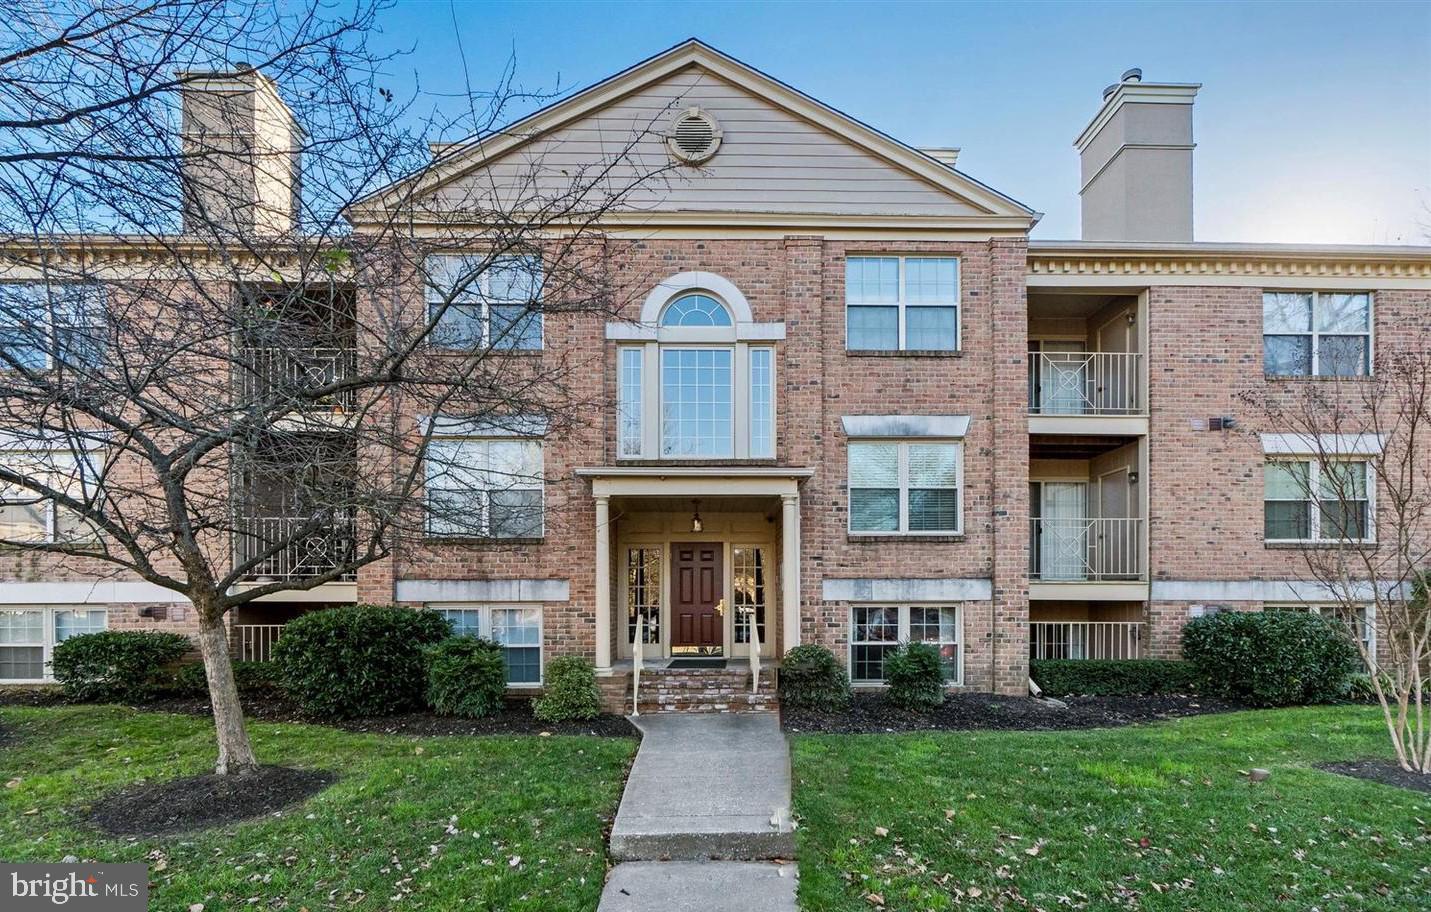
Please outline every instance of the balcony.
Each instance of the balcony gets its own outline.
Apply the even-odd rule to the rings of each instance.
[[[1146,412],[1141,387],[1141,352],[1030,352],[1028,385],[1030,415],[1128,416],[1141,415]]]
[[[343,564],[352,562],[355,555],[355,526],[352,515],[329,517],[316,524],[316,529],[303,531],[316,523],[312,516],[274,516],[240,517],[236,522],[235,559],[240,565],[256,559],[257,563],[247,571],[246,579],[266,582],[311,577],[326,573]],[[338,576],[339,580],[354,580],[355,574],[348,572]]]
[[[273,647],[279,640],[284,624],[234,624],[233,629],[233,655],[236,660],[248,662],[271,662]]]
[[[1049,659],[1102,660],[1137,659],[1143,657],[1144,624],[1139,622],[1068,621],[1036,621],[1029,624],[1030,660]]]
[[[240,357],[244,366],[239,378],[240,394],[245,402],[266,401],[279,404],[306,391],[322,388],[352,378],[356,365],[355,353],[351,348],[330,347],[296,348],[263,347],[240,348]],[[307,403],[304,411],[317,412],[325,411],[342,412],[353,409],[355,398],[353,390],[346,391]]]
[[[1146,578],[1143,556],[1143,518],[1078,518],[1042,517],[1030,520],[1030,579],[1034,581],[1063,583],[1140,581]]]

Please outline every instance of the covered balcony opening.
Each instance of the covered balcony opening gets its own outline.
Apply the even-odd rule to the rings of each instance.
[[[272,434],[251,449],[236,456],[235,501],[235,564],[243,569],[244,579],[262,583],[321,575],[352,561],[355,551],[355,517],[352,494],[356,477],[356,451],[353,438],[344,434],[300,433]],[[354,573],[345,570],[338,579],[354,580]]]
[[[281,637],[284,625],[310,611],[333,607],[341,603],[285,601],[264,601],[250,602],[235,609],[230,624],[230,651],[234,661],[267,662],[273,659],[273,648]]]
[[[235,368],[237,392],[244,402],[281,403],[297,399],[296,394],[327,387],[351,377],[355,370],[355,294],[352,288],[335,285],[277,290],[262,285],[240,289],[240,306],[246,314],[245,328],[236,341],[238,351]],[[312,414],[352,412],[355,400],[352,391],[336,391],[332,394],[302,402],[304,412]]]
[[[1031,660],[1119,660],[1146,658],[1146,634],[1144,602],[1067,601],[1036,602],[1030,606],[1029,643]]]
[[[1030,461],[1029,580],[1044,583],[1097,583],[1143,581],[1147,576],[1142,440],[1138,438],[1105,437],[1037,436],[1031,438]]]
[[[1030,292],[1028,312],[1028,403],[1031,416],[1081,416],[1130,417],[1147,415],[1145,355],[1139,297],[1127,295]]]

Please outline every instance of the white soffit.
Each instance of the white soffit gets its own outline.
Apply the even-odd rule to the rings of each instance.
[[[1298,455],[1302,456],[1335,455],[1379,455],[1383,452],[1385,443],[1384,435],[1362,433],[1358,434],[1260,434],[1263,450],[1265,455]]]
[[[921,415],[886,415],[882,416],[842,416],[841,420],[846,436],[852,438],[961,438],[966,437],[971,416],[963,415],[925,416]]]

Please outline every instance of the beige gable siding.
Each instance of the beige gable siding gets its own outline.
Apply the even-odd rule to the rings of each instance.
[[[896,167],[839,136],[811,124],[698,67],[692,67],[607,106],[441,188],[433,201],[440,208],[463,207],[495,200],[502,207],[548,200],[568,192],[576,175],[595,175],[637,138],[633,159],[641,164],[618,164],[606,179],[607,188],[626,188],[638,173],[666,169],[658,178],[649,179],[628,198],[632,207],[644,210],[959,216],[984,214],[983,210]],[[662,134],[675,114],[696,105],[718,118],[724,135],[719,152],[704,165],[671,167]]]

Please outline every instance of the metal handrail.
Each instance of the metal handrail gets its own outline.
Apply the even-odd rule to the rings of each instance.
[[[1053,517],[1030,519],[1030,579],[1045,581],[1099,581],[1144,579],[1146,574],[1143,558],[1143,518],[1077,518]]]
[[[1146,409],[1142,393],[1141,352],[1030,352],[1028,372],[1029,412],[1036,415],[1142,415]]]

